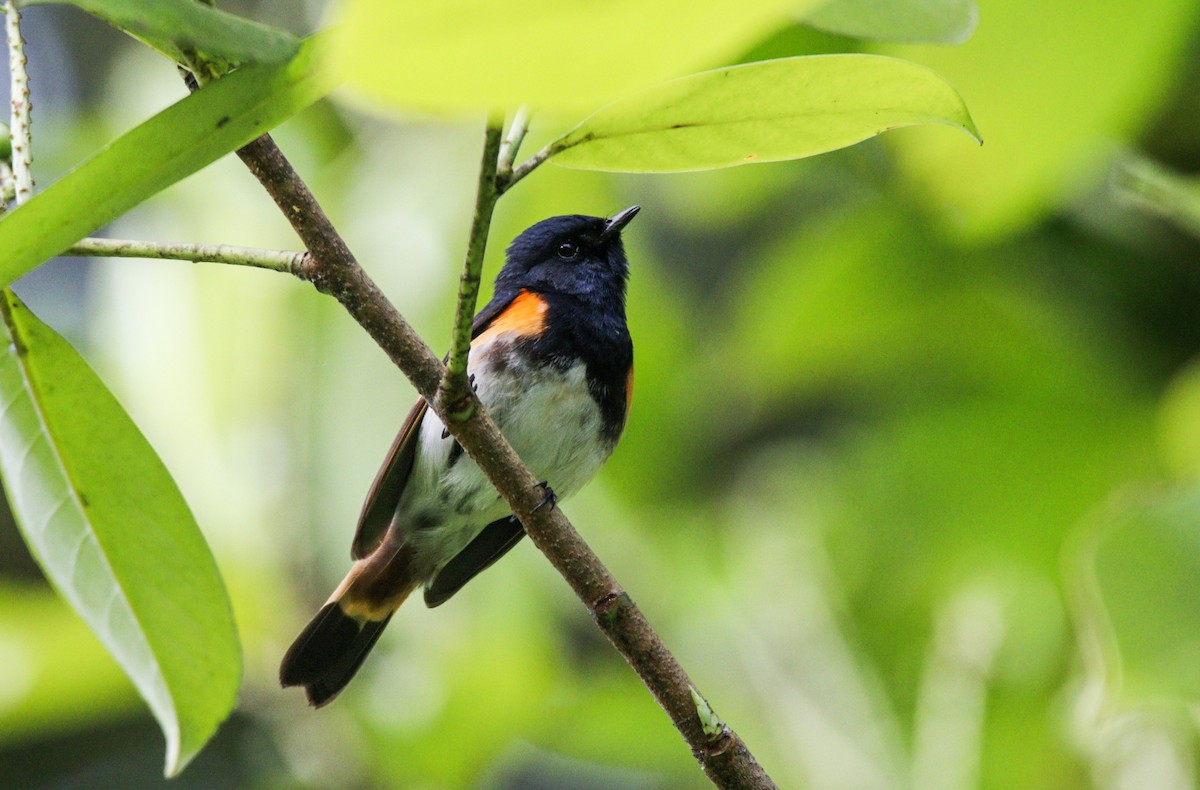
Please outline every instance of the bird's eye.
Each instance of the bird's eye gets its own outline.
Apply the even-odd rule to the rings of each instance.
[[[573,241],[565,241],[558,246],[557,250],[557,254],[559,258],[565,261],[572,261],[578,256],[579,250],[578,246]]]

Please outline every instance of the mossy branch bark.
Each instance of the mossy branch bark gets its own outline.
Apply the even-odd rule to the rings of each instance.
[[[502,118],[493,117],[488,122],[478,181],[476,202],[463,270],[461,276],[446,372],[439,387],[437,411],[457,421],[469,418],[476,404],[468,380],[467,369],[473,322],[481,281],[483,261],[494,209],[499,196],[496,177],[502,134]]]

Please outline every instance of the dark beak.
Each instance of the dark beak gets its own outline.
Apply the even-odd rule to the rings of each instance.
[[[607,240],[619,234],[624,227],[635,217],[640,210],[640,206],[634,205],[620,212],[609,220],[601,234],[602,240]]]

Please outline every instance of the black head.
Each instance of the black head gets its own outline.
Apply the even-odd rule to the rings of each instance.
[[[628,267],[621,239],[621,231],[638,212],[640,206],[632,206],[610,219],[581,215],[558,216],[541,221],[521,233],[508,248],[506,262],[496,280],[496,291],[525,288],[538,292],[570,295],[586,301],[618,301],[623,304]]]

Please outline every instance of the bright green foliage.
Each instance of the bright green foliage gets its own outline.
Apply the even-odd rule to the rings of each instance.
[[[1173,75],[1196,71],[1181,45],[1195,30],[1195,5],[1178,0],[1118,0],[1083,8],[1060,1],[996,0],[982,6],[979,32],[959,48],[886,47],[838,38],[788,21],[887,39],[952,39],[970,26],[965,2],[836,0],[818,12],[806,3],[407,3],[347,2],[332,53],[360,92],[404,109],[446,112],[535,104],[527,155],[568,128],[546,109],[583,114],[616,100],[584,123],[635,132],[576,142],[549,161],[581,167],[695,168],[800,156],[898,125],[890,113],[973,130],[956,87],[989,137],[982,150],[954,133],[913,129],[818,159],[657,178],[542,167],[500,202],[484,279],[496,272],[504,244],[533,221],[567,212],[602,214],[638,201],[645,210],[624,238],[631,262],[630,323],[638,353],[631,424],[600,480],[563,506],[682,659],[697,684],[783,787],[1085,787],[1118,775],[1134,786],[1186,788],[1195,763],[1193,720],[1135,725],[1132,736],[1174,732],[1178,760],[1126,736],[1130,711],[1186,708],[1197,699],[1200,388],[1195,244],[1102,190],[1111,145],[1145,146],[1162,168],[1122,167],[1118,187],[1187,228],[1192,204],[1187,173],[1197,101]],[[346,547],[361,498],[413,394],[336,303],[274,276],[219,267],[126,263],[99,265],[85,326],[107,374],[179,477],[224,565],[246,646],[245,715],[188,772],[199,786],[224,781],[204,760],[252,752],[253,766],[220,763],[247,786],[511,787],[572,782],[622,790],[695,786],[697,768],[677,734],[532,545],[522,545],[439,610],[407,604],[336,708],[313,715],[273,675],[282,650],[347,567]],[[382,127],[327,107],[286,129],[284,143],[381,287],[437,347],[446,336],[482,123]],[[68,762],[110,722],[128,722],[132,694],[48,593],[33,586],[0,591],[0,765],[43,727]],[[106,153],[0,225],[0,270],[15,275],[153,193],[138,168],[223,117],[216,109]],[[126,218],[121,235],[287,246],[295,241],[253,180],[220,165]],[[660,81],[738,61],[871,48],[931,65],[947,82],[913,65],[861,57],[907,76],[885,91],[869,70],[818,80],[827,108],[877,96],[878,124],[865,107],[846,131],[828,119],[800,135],[776,79],[724,94],[706,73],[655,88]],[[264,129],[326,89],[300,56],[260,93],[237,72],[220,82],[272,107]],[[102,101],[80,107],[66,134],[90,147],[113,105]],[[768,106],[786,120],[754,120],[725,137],[713,114]],[[704,145],[682,146],[670,127],[695,109]],[[142,74],[109,81],[105,100],[131,101]],[[201,166],[160,165],[163,185]],[[146,649],[175,632],[147,623]],[[704,87],[694,97],[668,94],[678,84]],[[758,63],[721,80],[782,67]],[[172,431],[181,408],[197,419]],[[1158,781],[1182,765],[1183,782]]]
[[[615,171],[664,172],[698,170],[806,157],[847,146],[888,130],[919,123],[941,123],[957,126],[978,139],[978,133],[960,96],[934,72],[903,60],[867,55],[830,55],[779,59],[705,72],[670,82],[601,109],[551,145],[558,151],[551,161],[569,167]]]
[[[233,707],[241,677],[240,650],[230,608],[216,564],[188,508],[166,468],[111,393],[67,343],[30,313],[10,291],[2,294],[6,352],[0,363],[0,392],[6,405],[0,423],[0,463],[9,499],[27,542],[49,578],[93,629],[133,681],[158,720],[167,739],[166,773],[175,774],[194,756]]]
[[[974,0],[831,0],[818,7],[805,18],[805,22],[813,27],[829,32],[858,38],[913,42],[926,42],[952,44],[962,43],[972,34],[978,20],[979,10]]]
[[[323,96],[332,86],[314,66],[314,46],[307,43],[293,61],[281,66],[247,66],[185,98],[116,140],[81,166],[0,220],[0,248],[6,252],[0,262],[0,285],[5,285],[155,194],[256,137]]]
[[[489,108],[511,108],[526,102],[538,110],[564,110],[582,114],[629,92],[712,65],[730,57],[785,21],[817,5],[816,0],[747,0],[734,6],[722,0],[667,0],[651,3],[634,0],[565,3],[558,0],[516,0],[504,3],[463,0],[424,3],[387,0],[345,0],[335,8],[329,65],[362,95],[390,106],[446,113]]]
[[[73,5],[125,31],[179,63],[187,65],[197,56],[226,68],[248,63],[281,64],[291,59],[298,50],[299,40],[284,31],[270,28],[219,10],[196,0],[156,0],[148,3],[143,0],[20,0],[18,6],[53,4]]]

